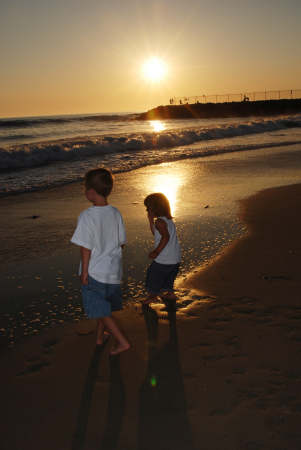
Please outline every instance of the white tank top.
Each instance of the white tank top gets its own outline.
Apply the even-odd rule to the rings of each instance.
[[[178,238],[176,232],[175,224],[172,219],[168,219],[165,217],[158,217],[166,222],[168,231],[170,236],[169,240],[167,244],[160,254],[155,259],[155,261],[161,264],[175,264],[180,263],[181,259],[181,250]],[[162,237],[158,231],[154,226],[155,246],[156,249]]]

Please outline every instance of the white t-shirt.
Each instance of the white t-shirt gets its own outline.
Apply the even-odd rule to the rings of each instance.
[[[166,222],[170,238],[167,244],[164,248],[155,259],[155,261],[161,264],[176,264],[181,262],[181,250],[178,238],[176,232],[175,224],[172,219],[168,219],[165,217],[159,217]],[[154,226],[155,245],[155,249],[158,245],[162,237],[158,230]]]
[[[80,214],[75,232],[71,240],[73,243],[91,250],[91,257],[89,262],[88,271],[89,275],[96,280],[104,283],[113,284],[120,284],[122,276],[122,251],[121,246],[127,242],[125,229],[123,219],[118,209],[110,205],[100,207],[92,206]],[[81,263],[79,273],[81,276]]]

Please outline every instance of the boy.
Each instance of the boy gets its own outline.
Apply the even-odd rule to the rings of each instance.
[[[97,318],[97,333],[96,344],[101,345],[111,334],[117,341],[116,345],[110,349],[110,354],[117,354],[130,348],[130,344],[112,315],[112,311],[117,311],[122,309],[121,279],[122,275],[122,249],[127,241],[123,219],[118,209],[108,204],[107,199],[113,188],[113,177],[110,171],[103,168],[96,168],[87,172],[85,176],[85,192],[87,199],[94,205],[80,214],[76,230],[71,241],[81,247],[80,279],[82,286],[82,297],[86,315],[88,319]]]

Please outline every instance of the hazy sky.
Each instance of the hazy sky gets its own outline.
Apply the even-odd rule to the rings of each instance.
[[[11,117],[56,114],[108,112],[146,110],[169,102],[169,97],[235,93],[271,90],[301,89],[301,0],[0,0],[0,117]],[[164,80],[154,82],[144,78],[141,69],[144,62],[154,55],[165,62],[167,70]]]

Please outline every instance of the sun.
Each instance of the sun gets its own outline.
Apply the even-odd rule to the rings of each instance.
[[[142,69],[143,74],[146,79],[153,82],[157,82],[163,80],[167,72],[166,65],[163,60],[160,59],[156,57],[152,57],[143,64]]]

